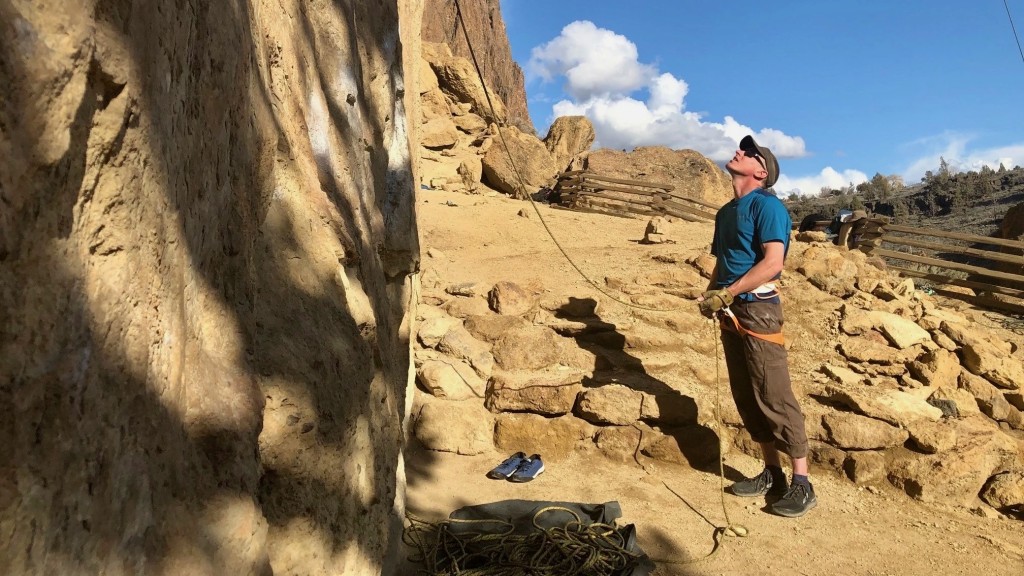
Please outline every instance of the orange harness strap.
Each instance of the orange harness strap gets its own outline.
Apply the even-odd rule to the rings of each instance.
[[[758,333],[750,331],[742,327],[737,318],[728,307],[722,309],[719,317],[720,325],[723,330],[728,330],[733,331],[741,335],[748,336],[769,342],[784,346],[784,337],[782,332],[768,334]],[[731,325],[725,321],[725,317],[729,317],[732,321]]]

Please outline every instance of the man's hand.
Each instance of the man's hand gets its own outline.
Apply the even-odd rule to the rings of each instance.
[[[732,304],[734,300],[733,295],[725,288],[717,290],[704,292],[702,296],[699,300],[699,308],[701,313],[708,318],[713,318],[715,313],[719,310]]]

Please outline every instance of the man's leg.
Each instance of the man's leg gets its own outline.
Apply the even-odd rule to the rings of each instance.
[[[721,334],[723,349],[727,365],[733,399],[746,429],[753,439],[761,445],[766,467],[755,476],[738,481],[729,487],[730,492],[740,496],[755,497],[770,494],[774,497],[782,496],[787,487],[786,476],[782,469],[779,455],[774,446],[774,441],[770,424],[759,407],[750,377],[746,355],[744,337],[724,329]]]

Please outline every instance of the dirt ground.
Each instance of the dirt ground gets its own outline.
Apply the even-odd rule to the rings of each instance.
[[[820,505],[802,519],[786,519],[766,513],[764,500],[724,497],[729,520],[750,530],[747,538],[729,538],[711,558],[713,526],[724,526],[718,473],[638,457],[645,466],[609,460],[595,451],[578,452],[561,461],[548,463],[544,474],[529,484],[488,480],[484,474],[507,455],[496,452],[471,457],[425,450],[413,441],[407,456],[408,510],[424,519],[440,519],[461,506],[511,499],[554,500],[594,503],[618,500],[624,513],[620,522],[636,524],[641,547],[658,562],[657,575],[777,573],[781,574],[952,575],[1024,575],[1024,523],[1005,517],[981,517],[965,507],[924,504],[887,485],[865,489],[830,471],[810,470]],[[536,283],[555,294],[598,299],[606,315],[652,323],[651,313],[638,314],[600,294],[574,270],[549,237],[529,203],[504,198],[421,189],[418,204],[420,234],[426,267],[433,267],[447,283],[508,280],[523,284]],[[605,277],[633,278],[666,265],[652,258],[660,254],[687,257],[708,251],[713,225],[685,223],[675,225],[673,244],[640,245],[647,220],[570,212],[539,204],[538,209],[562,246],[586,274],[603,286]],[[798,338],[790,352],[794,384],[798,389],[834,347],[824,326],[834,308],[816,305],[819,291],[802,291],[799,279],[793,279],[794,291],[787,301],[787,324]],[[689,371],[693,356],[682,355],[683,364],[641,358],[651,374],[671,385]],[[725,455],[727,481],[760,470],[759,462],[733,449]],[[702,357],[711,364],[714,347]],[[732,402],[724,387],[723,402]],[[992,315],[979,313],[979,323]],[[526,208],[529,218],[516,215]]]

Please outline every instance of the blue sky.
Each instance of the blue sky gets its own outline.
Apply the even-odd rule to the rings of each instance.
[[[959,169],[1024,165],[1024,65],[1002,0],[902,0],[734,2],[569,0],[500,0],[514,59],[524,68],[531,117],[541,137],[555,116],[583,113],[595,123],[599,146],[622,148],[657,144],[697,150],[720,163],[729,159],[740,137],[750,132],[779,156],[782,176],[775,187],[778,192],[817,193],[822,186],[838,187],[868,179],[876,173],[901,175],[909,185],[937,167],[940,155]],[[1007,0],[1019,36],[1024,36],[1024,0]]]

